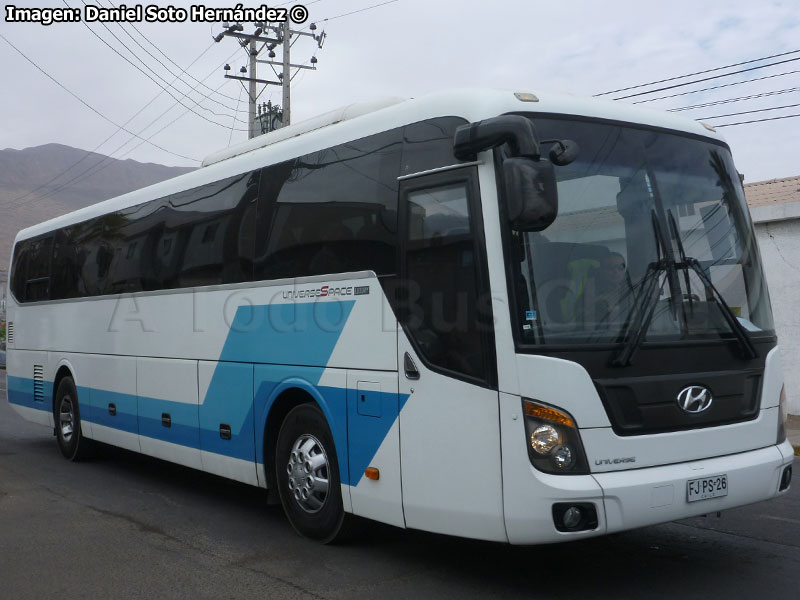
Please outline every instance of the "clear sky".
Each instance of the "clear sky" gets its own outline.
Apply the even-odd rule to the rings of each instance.
[[[750,0],[672,0],[668,2],[565,0],[558,2],[503,0],[494,2],[399,0],[369,10],[334,18],[386,0],[307,0],[310,17],[328,36],[321,51],[308,37],[296,40],[292,62],[307,62],[316,51],[318,71],[300,71],[293,83],[293,122],[351,102],[384,96],[416,97],[440,89],[477,86],[526,91],[547,90],[589,95],[800,49],[800,0],[754,2]],[[175,154],[135,140],[69,95],[0,39],[0,56],[6,89],[0,96],[0,148],[22,148],[56,142],[115,156],[170,165],[195,166],[199,163],[175,155],[198,159],[230,144],[246,139],[246,96],[239,82],[224,79],[222,65],[228,60],[236,73],[248,58],[230,37],[215,45],[211,37],[221,31],[221,23],[135,24],[137,31],[129,24],[55,24],[47,26],[2,21],[0,32],[36,64],[111,120]],[[686,117],[703,118],[800,103],[800,52],[669,83],[678,83],[778,61],[789,62],[624,101],[629,102],[727,84],[736,85],[649,102],[645,106],[670,109],[765,93],[771,95],[685,111]],[[799,117],[721,128],[731,146],[738,168],[749,182],[800,175]],[[778,110],[711,119],[717,124],[800,113],[800,105]],[[84,0],[49,1],[15,3],[22,8],[81,7]],[[110,45],[171,91],[172,96],[111,50]],[[280,101],[280,88],[270,86],[261,98]],[[85,0],[89,5],[118,5],[120,0]],[[208,6],[233,6],[233,2],[208,1]],[[275,79],[268,66],[258,76]],[[198,59],[177,82],[175,76]],[[173,0],[172,5],[186,7],[192,3]],[[165,64],[159,65],[144,48]],[[152,3],[168,7],[169,0]]]

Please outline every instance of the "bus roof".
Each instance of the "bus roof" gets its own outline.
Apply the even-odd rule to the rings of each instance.
[[[636,106],[616,101],[552,93],[516,93],[512,91],[464,89],[435,93],[415,99],[403,100],[391,98],[349,105],[255,138],[211,155],[203,161],[203,168],[90,206],[19,231],[14,241],[35,237],[53,230],[246,172],[268,165],[418,121],[444,116],[459,116],[471,122],[511,112],[524,112],[581,116],[651,126],[693,134],[721,141],[721,136],[698,122],[672,113]]]

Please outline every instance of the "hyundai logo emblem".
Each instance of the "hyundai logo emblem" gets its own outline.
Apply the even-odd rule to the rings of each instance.
[[[677,397],[677,403],[682,410],[688,413],[701,413],[708,409],[711,405],[713,399],[711,393],[707,388],[700,386],[689,386],[680,391]]]

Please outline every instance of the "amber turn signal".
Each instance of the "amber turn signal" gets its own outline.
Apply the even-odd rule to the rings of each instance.
[[[526,416],[563,425],[569,427],[576,428],[575,424],[571,417],[565,413],[554,408],[533,402],[529,400],[524,400],[523,405]]]
[[[380,476],[380,474],[379,469],[372,467],[368,467],[365,471],[365,476],[369,479],[375,480],[379,480]]]

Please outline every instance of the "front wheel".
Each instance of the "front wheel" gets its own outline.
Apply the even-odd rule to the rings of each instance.
[[[346,516],[343,507],[338,462],[332,435],[322,412],[316,405],[308,403],[300,405],[291,410],[284,420],[277,439],[275,469],[279,495],[286,515],[295,530],[301,535],[327,543],[342,539]]]
[[[60,381],[56,392],[54,416],[57,441],[60,449],[64,457],[72,461],[77,461],[88,457],[92,450],[92,441],[82,436],[80,413],[77,390],[71,377],[66,377]]]

